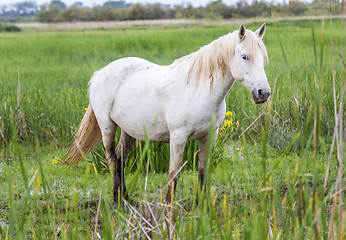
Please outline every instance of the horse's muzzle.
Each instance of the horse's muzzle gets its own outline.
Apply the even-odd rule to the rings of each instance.
[[[254,88],[252,91],[252,93],[253,99],[256,104],[264,103],[266,100],[267,102],[267,100],[271,93],[271,90],[269,89],[258,89],[258,90]]]

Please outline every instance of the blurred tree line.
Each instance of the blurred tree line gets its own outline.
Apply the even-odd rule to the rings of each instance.
[[[76,2],[68,7],[62,0],[52,0],[47,4],[42,5],[39,10],[35,2],[30,0],[14,4],[10,7],[4,5],[0,5],[0,17],[9,15],[14,16],[21,16],[26,14],[31,16],[35,16],[34,20],[40,22],[61,22],[84,21],[117,21],[134,20],[157,19],[215,19],[245,18],[258,17],[276,17],[289,16],[312,15],[329,15],[329,5],[328,0],[316,0],[309,4],[298,1],[291,1],[287,4],[276,4],[255,0],[250,4],[243,0],[239,0],[235,5],[231,6],[226,5],[220,0],[211,2],[205,6],[195,7],[189,4],[171,6],[163,4],[130,4],[123,0],[117,1],[110,0],[105,2],[101,5],[97,5],[93,7],[84,7],[82,2]],[[332,7],[333,14],[340,14],[341,10],[341,5],[338,0],[334,0]]]

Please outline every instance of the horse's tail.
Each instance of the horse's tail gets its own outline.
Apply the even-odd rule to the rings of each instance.
[[[90,104],[89,105],[79,127],[78,131],[74,134],[74,139],[70,148],[67,153],[63,158],[64,163],[68,165],[73,167],[77,166],[79,162],[83,160],[88,153],[101,141],[101,131],[97,121],[96,117],[92,108]]]

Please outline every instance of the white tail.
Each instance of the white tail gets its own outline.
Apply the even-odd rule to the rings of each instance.
[[[98,123],[93,110],[90,104],[89,104],[88,108],[82,120],[79,128],[74,137],[72,145],[67,153],[63,158],[65,164],[69,165],[74,167],[78,165],[79,162],[83,160],[88,153],[101,141],[101,131],[99,127]]]

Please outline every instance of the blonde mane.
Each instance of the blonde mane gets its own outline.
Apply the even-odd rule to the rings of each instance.
[[[224,80],[226,74],[230,63],[231,58],[234,56],[236,44],[239,39],[238,30],[223,36],[215,40],[209,44],[204,46],[199,50],[195,52],[176,60],[173,64],[185,63],[190,62],[189,70],[186,81],[188,84],[192,78],[196,78],[196,87],[197,87],[201,79],[210,79],[210,90],[213,84],[215,76],[220,77]],[[262,53],[267,61],[267,52],[264,44],[256,34],[250,30],[246,30],[245,36],[243,40],[244,45],[247,55],[251,61],[253,61],[253,57],[258,48]]]

